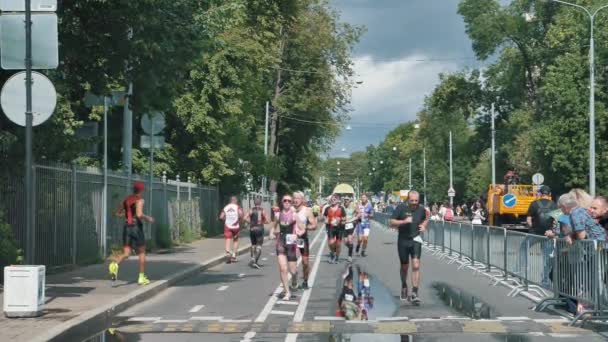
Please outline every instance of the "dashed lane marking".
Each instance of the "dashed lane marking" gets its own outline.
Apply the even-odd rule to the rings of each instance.
[[[250,319],[223,319],[219,321],[221,322],[219,323],[249,323],[253,321]]]
[[[173,320],[169,319],[165,320],[159,319],[159,320],[152,322],[155,323],[185,323],[188,321],[184,319],[177,319]]]
[[[205,305],[197,305],[195,306],[189,310],[189,313],[194,313],[199,312],[203,307],[204,309]]]
[[[151,321],[153,322],[161,319],[163,317],[131,317],[133,318],[129,318],[128,321],[141,322]]]
[[[330,316],[315,316],[314,319],[316,321],[345,321],[345,319],[344,317]]]
[[[500,316],[495,318],[498,320],[505,321],[515,321],[532,320],[528,317],[522,316],[506,317]]]
[[[223,319],[223,316],[194,316],[190,318],[190,320],[205,321],[219,321]]]
[[[293,301],[286,301],[280,300],[276,302],[276,304],[287,305],[296,305],[296,306],[300,303]]]
[[[237,276],[240,278],[243,278],[246,274],[245,273],[241,273]]]
[[[402,316],[404,317],[380,317],[375,320],[379,322],[386,321],[408,321],[409,319],[410,318],[406,317]]]
[[[229,286],[228,285],[224,285],[220,287],[216,290],[219,291],[226,291],[224,290],[228,289]]]

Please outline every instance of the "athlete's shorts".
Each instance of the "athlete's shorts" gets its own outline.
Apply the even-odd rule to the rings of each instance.
[[[238,239],[240,230],[238,228],[236,229],[232,229],[225,227],[224,228],[224,237],[227,239]]]
[[[299,250],[302,257],[308,257],[309,255],[310,249],[310,245],[308,237],[308,235],[306,234],[299,238],[298,245]],[[300,240],[302,240],[302,243],[300,243]]]
[[[125,225],[123,228],[123,247],[137,248],[145,246],[145,238],[143,228],[136,226],[129,226]]]
[[[344,233],[344,229],[341,227],[332,227],[328,226],[327,229],[328,238],[331,239],[335,239],[339,241],[341,241]]]
[[[343,237],[345,238],[354,234],[355,230],[355,228],[351,228],[353,229],[344,229],[343,232]]]
[[[399,239],[398,242],[398,251],[399,257],[401,264],[409,264],[410,257],[413,259],[420,259],[422,251],[422,244],[413,240],[409,239]]]
[[[370,228],[369,224],[363,225],[361,223],[357,225],[357,235],[361,237],[362,236],[369,236],[370,232]]]
[[[277,237],[276,252],[277,256],[281,255],[285,255],[287,257],[287,261],[290,262],[296,262],[297,260],[297,244],[287,245],[286,242],[286,236],[283,234],[279,234],[278,239]]]
[[[250,236],[251,244],[252,246],[259,245],[263,245],[264,237],[264,227],[254,227],[250,229]]]

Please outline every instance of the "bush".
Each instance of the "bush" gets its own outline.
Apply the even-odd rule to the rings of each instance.
[[[8,224],[3,222],[3,218],[0,213],[0,283],[3,283],[4,267],[18,263],[22,262],[22,258],[20,255],[20,251],[17,246],[17,243],[14,237],[11,226]]]
[[[156,233],[156,243],[157,247],[162,248],[169,248],[172,246],[172,242],[170,228],[168,225],[161,224],[157,226]]]

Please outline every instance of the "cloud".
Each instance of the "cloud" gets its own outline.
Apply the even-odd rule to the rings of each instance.
[[[352,130],[345,130],[337,140],[331,155],[345,156],[357,150],[363,150],[367,145],[379,143],[389,131],[398,125],[416,119],[416,115],[422,108],[425,97],[430,94],[439,80],[439,74],[458,70],[462,67],[455,62],[445,61],[429,61],[429,57],[420,54],[416,54],[390,61],[375,61],[371,55],[356,56],[355,70],[363,83],[353,90],[351,105],[353,109],[350,122]],[[344,152],[340,149],[344,147],[348,148]]]

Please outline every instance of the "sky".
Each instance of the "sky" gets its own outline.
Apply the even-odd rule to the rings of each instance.
[[[416,119],[416,114],[422,107],[425,96],[429,95],[438,82],[440,73],[453,72],[467,67],[478,68],[480,63],[475,60],[470,41],[467,36],[462,18],[457,12],[458,0],[331,0],[332,5],[340,12],[342,21],[366,27],[366,32],[354,51],[353,58],[358,76],[356,80],[364,82],[353,90],[349,125],[352,130],[343,130],[330,153],[331,157],[348,157],[352,152],[365,150],[366,146],[380,143],[387,133],[398,125]]]

